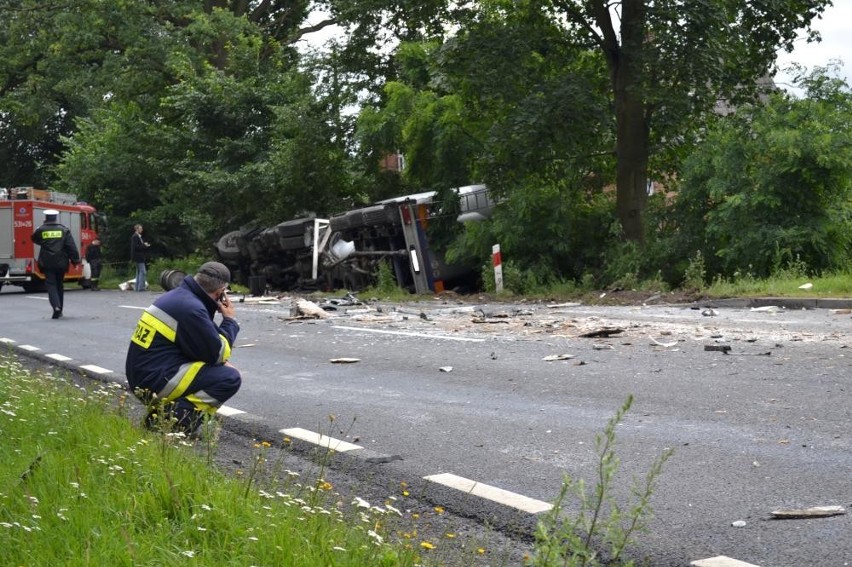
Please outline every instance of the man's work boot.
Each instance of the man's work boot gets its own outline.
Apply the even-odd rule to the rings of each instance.
[[[53,311],[52,319],[58,319],[62,317],[62,310],[59,308],[54,308],[54,313]]]

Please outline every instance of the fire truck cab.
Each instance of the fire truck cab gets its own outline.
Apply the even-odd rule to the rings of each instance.
[[[26,187],[0,188],[0,289],[5,285],[17,285],[29,292],[44,290],[44,276],[37,267],[37,260],[40,248],[31,241],[32,234],[44,221],[44,211],[51,209],[59,211],[59,223],[69,228],[83,258],[88,246],[106,226],[105,218],[90,205],[78,201],[75,195]],[[83,265],[70,265],[65,277],[65,282],[82,281]]]

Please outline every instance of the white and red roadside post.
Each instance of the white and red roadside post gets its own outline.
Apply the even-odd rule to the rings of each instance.
[[[496,293],[501,293],[503,290],[503,277],[501,253],[499,243],[492,246],[492,261],[494,269],[495,285],[495,289]]]

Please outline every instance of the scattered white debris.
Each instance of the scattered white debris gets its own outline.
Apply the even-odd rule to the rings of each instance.
[[[661,346],[666,348],[670,348],[675,346],[677,345],[677,341],[666,342],[662,342],[657,340],[654,338],[649,336],[649,338],[652,342],[654,345]]]
[[[319,318],[328,318],[330,315],[316,304],[310,301],[304,299],[300,299],[296,301],[296,306],[299,312],[307,316],[313,316]]]
[[[576,355],[568,354],[558,354],[554,355],[550,355],[546,356],[541,360],[547,361],[551,361],[566,360],[573,359]]]
[[[452,366],[442,366],[444,367],[440,367],[439,370],[441,372],[445,372],[447,373],[452,372],[453,368]]]
[[[807,518],[826,517],[846,514],[846,510],[842,506],[833,505],[829,506],[821,506],[799,509],[781,509],[770,512],[774,518],[792,519],[793,518]]]
[[[813,285],[813,284],[809,282],[799,286],[799,289],[806,290],[812,289]]]

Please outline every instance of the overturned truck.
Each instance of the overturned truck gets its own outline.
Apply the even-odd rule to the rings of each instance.
[[[477,267],[448,264],[430,248],[426,230],[430,220],[443,212],[434,191],[389,199],[336,215],[328,219],[308,217],[289,220],[268,228],[248,228],[227,233],[217,241],[216,250],[220,260],[234,272],[234,280],[248,286],[254,295],[260,295],[268,289],[284,291],[298,290],[339,289],[360,290],[375,284],[381,263],[388,263],[399,287],[418,293],[426,293],[470,284],[477,277]],[[471,185],[452,190],[458,198],[459,222],[486,220],[490,215],[495,204],[484,185]]]

